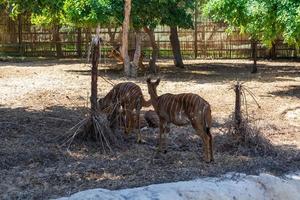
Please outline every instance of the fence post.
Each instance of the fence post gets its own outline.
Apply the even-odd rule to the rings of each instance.
[[[235,95],[235,109],[234,116],[235,126],[235,130],[237,134],[240,134],[240,126],[242,118],[241,113],[241,85],[238,81],[234,87]]]
[[[22,16],[20,15],[18,15],[18,50],[20,55],[22,56],[24,54],[22,42]]]
[[[195,14],[194,18],[195,16],[194,21],[194,57],[196,60],[198,53],[198,31],[197,26],[198,28],[197,24],[198,26],[197,22],[198,16],[198,5],[196,0],[195,5]]]
[[[207,46],[206,41],[206,32],[207,20],[205,20],[205,23],[203,27],[202,35],[202,39],[203,47],[202,46],[203,50],[204,58],[207,58],[207,55],[206,44]]]
[[[82,34],[81,28],[78,28],[77,31],[77,41],[76,45],[77,51],[77,55],[78,57],[82,57],[82,36],[81,32]]]

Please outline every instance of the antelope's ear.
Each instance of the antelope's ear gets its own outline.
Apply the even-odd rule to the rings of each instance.
[[[149,76],[146,81],[148,82],[146,83],[151,83],[151,78]]]
[[[156,81],[157,86],[160,82],[160,78],[159,77]]]

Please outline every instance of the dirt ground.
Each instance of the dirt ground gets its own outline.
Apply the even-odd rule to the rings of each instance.
[[[116,189],[147,185],[157,183],[187,180],[208,176],[218,176],[227,172],[240,172],[250,174],[256,174],[263,172],[279,175],[300,169],[300,62],[259,61],[259,74],[250,74],[251,61],[245,60],[198,60],[186,61],[186,69],[176,69],[170,60],[160,60],[159,64],[162,68],[159,75],[162,81],[158,88],[158,94],[192,92],[198,94],[208,101],[212,107],[215,163],[208,164],[203,161],[202,143],[190,126],[182,127],[171,126],[171,130],[168,136],[168,153],[158,158],[154,157],[154,148],[157,142],[158,129],[144,128],[141,133],[146,144],[136,144],[134,134],[128,140],[128,144],[113,154],[106,155],[100,154],[96,146],[75,143],[68,152],[65,147],[60,147],[61,141],[57,140],[63,135],[86,115],[90,88],[90,67],[79,60],[42,60],[44,61],[12,62],[0,62],[0,199],[44,199],[65,196],[89,188],[100,188]],[[233,146],[224,133],[224,125],[234,108],[234,92],[230,88],[238,78],[256,95],[262,109],[258,109],[251,97],[247,96],[248,112],[252,119],[252,125],[257,126],[271,142],[277,153],[269,152],[262,153],[249,146]],[[137,83],[142,88],[145,98],[149,99],[145,81],[147,74],[134,79],[125,79],[120,72],[107,68],[110,64],[101,64],[100,75],[115,83],[130,81]],[[103,96],[113,87],[99,77],[99,96]]]

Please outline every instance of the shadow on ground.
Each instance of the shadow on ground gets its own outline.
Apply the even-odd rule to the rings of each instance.
[[[195,81],[200,83],[223,82],[233,81],[237,80],[244,81],[250,81],[255,80],[259,82],[269,82],[289,80],[294,80],[293,78],[300,76],[300,71],[299,67],[293,66],[271,66],[264,64],[259,64],[258,66],[259,72],[256,74],[250,74],[252,64],[244,63],[228,63],[224,62],[220,63],[202,62],[197,64],[186,64],[186,68],[184,69],[177,68],[171,65],[162,66],[159,74],[157,75],[164,79],[170,81]],[[107,66],[99,70],[99,75],[103,76],[107,76],[113,79],[118,79],[123,76],[122,71],[113,69],[107,68],[108,64]],[[67,72],[74,73],[82,75],[90,75],[90,70],[67,70]],[[143,82],[144,82],[145,77],[150,74],[147,72],[137,78]]]
[[[300,85],[292,85],[288,87],[282,88],[279,90],[272,92],[269,93],[269,94],[278,96],[283,97],[293,97],[300,98]]]
[[[215,152],[215,162],[210,164],[205,163],[202,158],[202,142],[194,133],[190,126],[184,127],[171,126],[171,131],[168,135],[168,153],[157,157],[154,150],[157,142],[157,129],[147,128],[142,131],[142,136],[146,143],[142,144],[136,144],[134,134],[128,137],[128,145],[122,149],[110,155],[100,154],[97,146],[88,146],[77,141],[68,152],[65,147],[60,147],[61,141],[56,138],[62,138],[69,129],[85,116],[82,114],[88,111],[84,108],[69,108],[61,106],[53,106],[41,111],[35,111],[24,108],[10,108],[0,107],[0,154],[1,158],[0,169],[0,199],[35,199],[54,198],[60,196],[65,196],[85,189],[98,187],[112,189],[133,187],[159,183],[193,179],[205,176],[217,176],[234,171],[249,174],[257,174],[263,171],[278,175],[299,169],[300,163],[300,152],[293,146],[275,146],[279,153],[273,154],[262,154],[251,150],[251,147],[241,147],[233,146],[231,141],[219,132],[217,128],[213,128]],[[215,121],[215,125],[220,125]]]

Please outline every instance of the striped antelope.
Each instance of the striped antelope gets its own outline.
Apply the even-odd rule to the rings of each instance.
[[[135,127],[133,128],[137,129],[141,128],[141,129],[145,127],[151,127],[155,128],[159,127],[159,119],[155,111],[151,110],[143,112],[140,113],[140,124],[135,123]],[[128,119],[126,122],[124,117],[122,117],[117,120],[119,120],[118,123],[123,128],[125,128],[125,125],[128,124]],[[136,118],[136,115],[135,116]]]
[[[113,88],[105,97],[98,100],[98,105],[100,110],[107,113],[112,113],[115,106],[119,107],[117,109],[121,106],[125,119],[126,124],[125,127],[125,132],[126,134],[130,133],[135,126],[134,114],[133,111],[136,110],[136,114],[137,118],[136,122],[139,126],[140,122],[140,111],[142,107],[147,107],[151,105],[151,102],[145,100],[140,87],[134,83],[130,82],[123,82],[125,83],[120,83],[114,86]],[[137,135],[137,142],[140,143],[141,141],[140,128],[138,128]]]
[[[114,58],[119,62],[123,64],[124,60],[122,56],[121,55],[121,49],[120,51],[121,46],[118,46],[114,48],[108,53],[108,57],[110,58]],[[141,52],[140,59],[139,57],[138,69],[139,67],[142,71],[146,71],[146,68],[144,64],[143,65],[143,60],[145,56],[144,52]],[[135,49],[131,49],[127,51],[129,52],[128,53],[130,61],[132,61],[134,57]]]
[[[184,93],[175,95],[169,93],[158,96],[156,88],[159,85],[160,79],[154,82],[153,83],[149,77],[147,80],[148,91],[150,95],[152,104],[159,117],[159,126],[160,130],[158,151],[162,150],[162,146],[163,141],[162,137],[164,137],[164,146],[165,144],[165,139],[164,134],[166,130],[168,122],[180,126],[186,125],[190,122],[197,133],[201,137],[203,142],[204,152],[205,155],[204,158],[207,163],[213,161],[212,136],[210,132],[211,124],[211,111],[209,103],[202,98],[198,95],[190,93]]]

